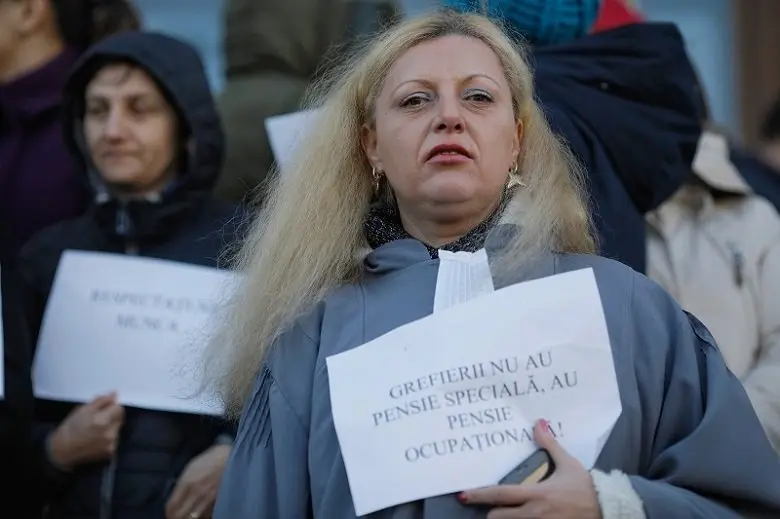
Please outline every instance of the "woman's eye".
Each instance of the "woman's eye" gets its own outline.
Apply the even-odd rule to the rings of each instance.
[[[157,111],[157,106],[152,103],[148,102],[137,102],[131,104],[131,110],[134,114],[141,115],[148,114]]]
[[[104,108],[100,106],[88,105],[85,111],[85,114],[88,115],[93,116],[97,116],[101,115],[105,112]]]
[[[493,101],[492,97],[489,93],[481,91],[471,91],[467,93],[466,97],[468,100],[483,103],[488,103]]]
[[[427,96],[420,94],[415,94],[405,97],[400,105],[403,107],[416,107],[421,105],[427,100]]]

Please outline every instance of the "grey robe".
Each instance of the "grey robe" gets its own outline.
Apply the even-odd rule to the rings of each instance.
[[[710,334],[700,322],[685,313],[660,287],[622,264],[598,257],[573,255],[551,255],[522,280],[590,267],[594,269],[608,323],[623,411],[595,466],[604,471],[616,469],[628,474],[649,519],[696,518],[780,517],[780,460],[768,442],[740,382],[727,369]],[[278,339],[245,407],[238,434],[216,503],[214,519],[347,519],[356,517],[331,413],[326,357],[361,345],[397,327],[431,314],[438,266],[420,242],[400,239],[377,248],[366,259],[367,274],[362,283],[341,288]],[[394,507],[366,516],[378,519],[483,519],[487,511],[462,506],[452,494]]]

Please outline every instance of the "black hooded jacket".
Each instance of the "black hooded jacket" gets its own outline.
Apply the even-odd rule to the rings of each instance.
[[[766,199],[780,212],[780,171],[778,171],[756,155],[732,145],[730,152],[730,158],[752,190],[758,195]]]
[[[537,94],[540,99],[553,130],[565,140],[585,167],[595,223],[601,242],[601,254],[620,261],[641,272],[645,269],[645,225],[644,214],[658,207],[683,185],[688,178],[700,135],[703,116],[698,105],[698,81],[687,54],[682,36],[674,25],[666,23],[640,23],[594,34],[565,44],[534,49]]]
[[[3,310],[0,314],[0,342],[3,358],[2,388],[3,392],[0,402],[0,471],[0,501],[7,510],[15,510],[19,517],[27,519],[30,512],[29,508],[31,504],[25,496],[29,489],[31,473],[28,469],[30,452],[27,448],[33,417],[34,404],[31,377],[31,354],[28,331],[24,325],[19,325],[23,318],[22,306],[19,300],[19,278],[10,262],[4,262],[0,267],[0,306]]]
[[[21,253],[26,314],[32,337],[36,339],[62,251],[69,249],[138,255],[216,268],[239,234],[240,209],[217,201],[210,195],[222,165],[223,133],[203,66],[197,52],[189,45],[163,35],[143,32],[126,32],[101,41],[85,53],[71,75],[65,94],[66,141],[89,173],[88,181],[95,192],[95,204],[84,217],[60,223],[36,235]],[[223,421],[205,417],[127,408],[115,462],[81,466],[69,473],[56,470],[48,461],[45,437],[75,406],[50,402],[37,403],[35,435],[41,480],[36,492],[47,494],[50,519],[88,519],[92,518],[163,519],[166,502],[181,471],[189,461],[231,431]],[[178,115],[185,130],[181,150],[185,156],[176,180],[163,192],[159,200],[122,202],[108,195],[83,148],[82,120],[86,85],[103,64],[124,61],[142,68],[157,84]]]

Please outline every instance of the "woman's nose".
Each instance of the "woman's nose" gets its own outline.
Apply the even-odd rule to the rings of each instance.
[[[436,131],[443,132],[459,132],[465,130],[465,121],[461,110],[462,108],[459,102],[455,99],[441,98],[438,106],[439,110],[435,126]]]
[[[105,137],[112,139],[120,138],[123,134],[124,130],[124,123],[125,123],[123,115],[117,110],[112,110],[105,123],[104,130]]]

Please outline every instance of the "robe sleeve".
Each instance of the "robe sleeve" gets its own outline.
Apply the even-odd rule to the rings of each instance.
[[[311,517],[311,505],[308,463],[309,414],[306,408],[311,406],[306,387],[310,388],[317,348],[310,337],[299,329],[293,329],[274,344],[271,354],[259,373],[252,393],[244,407],[237,434],[218,494],[213,519],[263,519],[270,518],[303,519]]]
[[[692,315],[684,313],[662,289],[645,278],[637,276],[633,313],[637,324],[634,331],[638,351],[637,370],[641,393],[645,393],[643,406],[651,420],[644,428],[649,452],[643,454],[645,466],[639,475],[630,476],[632,485],[642,500],[648,519],[666,519],[672,517],[723,519],[780,517],[780,460],[771,447],[741,383],[727,368],[711,334],[701,322]],[[664,357],[661,350],[668,347],[665,358],[660,362],[652,360]]]

